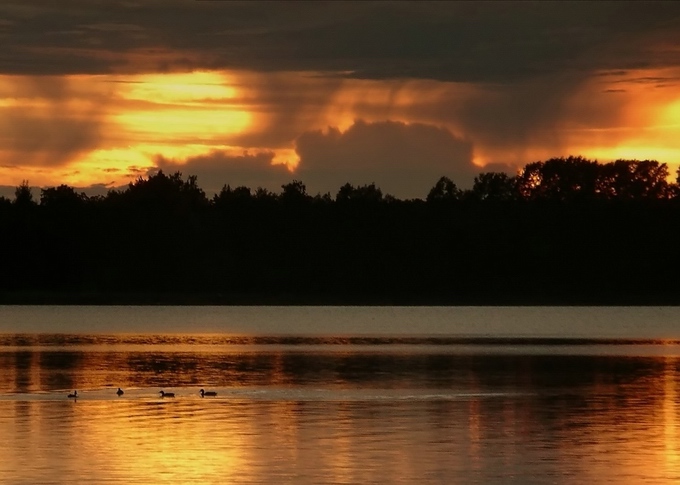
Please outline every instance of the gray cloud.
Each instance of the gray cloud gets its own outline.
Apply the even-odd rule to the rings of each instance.
[[[584,130],[617,127],[630,101],[629,97],[611,95],[601,96],[604,87],[609,85],[600,77],[585,78],[578,73],[551,74],[507,85],[462,86],[455,83],[421,82],[391,82],[397,99],[403,90],[410,102],[399,105],[390,105],[360,101],[353,103],[351,111],[366,119],[389,119],[416,120],[429,124],[450,126],[475,144],[477,157],[483,152],[488,163],[490,153],[496,162],[522,165],[532,160],[526,159],[528,151],[537,148],[559,155],[569,155],[564,151],[571,148],[573,141],[570,130],[575,127]],[[606,78],[608,83],[625,76],[624,72]]]
[[[161,156],[156,158],[157,169],[161,169],[166,173],[181,172],[184,176],[195,175],[199,185],[209,195],[219,192],[224,185],[231,185],[231,187],[244,186],[254,189],[261,187],[277,193],[281,191],[281,185],[289,182],[294,178],[284,165],[271,165],[274,156],[274,152],[265,152],[254,154],[245,153],[241,156],[235,156],[219,151],[215,151],[207,155],[194,157],[179,161],[165,158]]]
[[[50,76],[29,76],[16,78],[0,88],[0,99],[20,100],[18,105],[0,106],[0,147],[12,154],[16,163],[25,166],[58,166],[70,161],[77,155],[99,147],[103,139],[103,132],[107,129],[105,119],[105,106],[110,100],[102,93],[79,93],[66,79]],[[72,108],[69,103],[75,100],[83,101],[83,105],[76,109]]]
[[[328,106],[334,94],[342,88],[343,80],[335,78],[320,78],[303,74],[291,75],[291,73],[269,73],[265,75],[253,73],[243,74],[243,85],[238,87],[244,90],[244,97],[237,101],[259,119],[253,128],[244,133],[230,136],[229,142],[236,145],[269,148],[279,148],[287,145],[310,126],[315,125],[320,112]]]
[[[314,131],[305,133],[296,140],[296,151],[301,159],[295,176],[306,184],[310,193],[329,192],[334,196],[344,183],[359,185],[374,183],[385,192],[400,198],[423,198],[441,176],[449,176],[461,187],[469,187],[479,169],[472,164],[472,144],[456,137],[447,129],[425,124],[408,124],[390,121],[370,123],[358,120],[345,133],[330,127],[326,132]]]
[[[0,197],[4,197],[9,199],[14,201],[16,186],[4,185],[0,185]],[[36,188],[32,188],[31,190],[34,195],[34,199],[36,192]],[[38,192],[39,194],[39,190],[38,188]]]
[[[135,2],[98,2],[90,0],[65,0],[57,4],[39,0],[6,0],[0,8],[4,34],[0,66],[2,72],[42,73],[75,72],[107,72],[125,70],[126,56],[139,50],[160,49],[177,52],[159,59],[151,53],[133,67],[137,69],[210,68],[249,69],[259,71],[315,71],[344,72],[353,77],[379,79],[408,77],[471,82],[510,82],[548,73],[574,70],[617,69],[678,65],[677,47],[680,42],[680,6],[673,2],[252,2],[190,2],[175,0]]]
[[[71,161],[73,157],[80,153],[88,151],[97,147],[101,139],[101,135],[97,121],[91,118],[83,119],[73,119],[66,116],[47,117],[43,114],[37,115],[24,113],[22,109],[4,109],[0,111],[4,115],[0,123],[0,145],[14,154],[18,162],[25,166],[56,166]]]

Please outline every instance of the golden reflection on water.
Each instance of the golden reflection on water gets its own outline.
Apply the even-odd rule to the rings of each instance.
[[[128,352],[30,351],[0,352],[0,483],[65,483],[79,478],[95,483],[404,483],[570,484],[575,483],[673,483],[680,475],[680,441],[677,435],[678,357],[590,355],[449,355],[412,352],[298,352],[294,351],[232,352],[192,352],[183,347],[177,352]],[[219,391],[217,398],[199,398],[197,391],[202,386]],[[157,393],[160,386],[177,393],[176,399],[161,399]],[[65,398],[70,389],[78,389],[83,397],[75,401]],[[127,390],[120,399],[114,394],[117,385]]]
[[[108,469],[126,470],[127,474],[138,477],[154,473],[153,480],[174,479],[191,479],[197,481],[208,478],[221,477],[228,481],[240,466],[238,454],[234,451],[239,449],[241,434],[232,432],[233,428],[226,426],[214,427],[208,419],[194,419],[198,410],[194,403],[163,403],[146,403],[143,409],[129,408],[126,413],[120,413],[111,419],[92,420],[82,415],[85,423],[81,431],[86,440],[84,447],[95,449],[106,442]],[[110,404],[103,404],[96,412],[105,415]],[[216,442],[229,443],[216,448],[211,446]],[[93,410],[77,404],[90,414]]]
[[[580,390],[582,394],[561,396],[555,404],[555,421],[551,427],[556,431],[554,443],[559,451],[559,459],[563,468],[569,468],[585,483],[614,483],[623,484],[656,483],[675,483],[680,476],[680,462],[678,458],[678,440],[676,424],[677,396],[675,388],[678,377],[676,357],[647,358],[604,359],[605,366],[591,370],[591,383]]]
[[[471,399],[469,402],[468,411],[469,433],[470,449],[469,454],[472,461],[473,468],[479,470],[481,463],[481,459],[480,455],[481,449],[481,434],[480,430],[481,426],[480,419],[481,419],[480,412],[480,403],[478,399]]]
[[[663,388],[663,415],[664,437],[666,467],[669,474],[680,471],[680,441],[678,438],[678,431],[676,427],[676,419],[678,406],[676,386],[678,377],[677,372],[677,359],[666,357],[664,361]]]
[[[228,425],[215,426],[214,420],[202,416],[196,403],[135,402],[131,401],[70,401],[66,402],[15,402],[13,417],[14,428],[2,430],[19,446],[8,448],[3,459],[15,467],[4,476],[0,465],[0,483],[11,483],[20,473],[32,483],[40,483],[41,472],[48,472],[52,483],[65,483],[75,477],[87,478],[91,483],[117,482],[122,483],[218,483],[219,479],[230,483],[237,475],[242,474],[245,461],[238,451],[243,447],[243,438],[248,436],[247,423],[239,422],[235,429],[233,421],[227,421]]]

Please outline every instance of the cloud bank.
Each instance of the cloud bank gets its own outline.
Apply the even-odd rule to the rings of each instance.
[[[156,167],[167,173],[181,172],[184,176],[193,175],[197,176],[197,183],[210,195],[219,192],[224,185],[229,185],[233,188],[239,186],[245,186],[254,189],[261,187],[276,193],[281,192],[281,185],[290,182],[293,177],[284,165],[277,164],[271,165],[274,157],[274,152],[265,152],[253,154],[234,155],[221,151],[215,151],[203,156],[191,157],[185,160],[177,160],[167,159],[161,156],[156,157]]]
[[[195,69],[232,69],[270,72],[279,71],[326,71],[363,79],[422,78],[449,81],[503,83],[547,73],[601,69],[635,69],[676,65],[680,30],[680,6],[673,2],[221,2],[188,2],[181,0],[149,0],[142,2],[97,2],[90,0],[62,0],[58,5],[45,0],[6,0],[0,7],[0,32],[3,37],[0,72],[32,74],[164,72]]]
[[[448,129],[419,123],[410,124],[390,121],[368,123],[358,119],[353,125],[343,132],[334,127],[325,131],[311,131],[303,134],[296,140],[296,150],[301,160],[295,175],[314,191],[334,195],[343,184],[363,185],[374,183],[384,191],[400,198],[424,198],[429,190],[442,175],[449,176],[461,186],[471,186],[473,177],[480,170],[472,164],[472,143],[456,137]]]

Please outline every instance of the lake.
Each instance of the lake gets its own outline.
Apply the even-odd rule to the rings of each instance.
[[[140,307],[0,306],[0,484],[126,483],[209,484],[289,483],[294,484],[434,483],[489,484],[678,483],[680,477],[680,307]],[[216,396],[200,397],[199,389],[218,392]],[[175,393],[175,397],[161,397],[159,390]],[[66,397],[77,389],[78,399]]]

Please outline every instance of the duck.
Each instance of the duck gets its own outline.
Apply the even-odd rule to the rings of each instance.
[[[77,390],[74,390],[74,392],[70,394],[68,394],[67,398],[74,398],[74,399],[78,397]]]
[[[119,387],[117,391],[116,392],[117,395],[120,396],[124,394],[124,391]]]
[[[168,392],[164,392],[162,389],[159,393],[162,398],[165,397],[175,397],[175,393]]]
[[[201,397],[210,396],[217,396],[217,392],[213,391],[204,391],[204,389],[200,389],[200,393]]]

